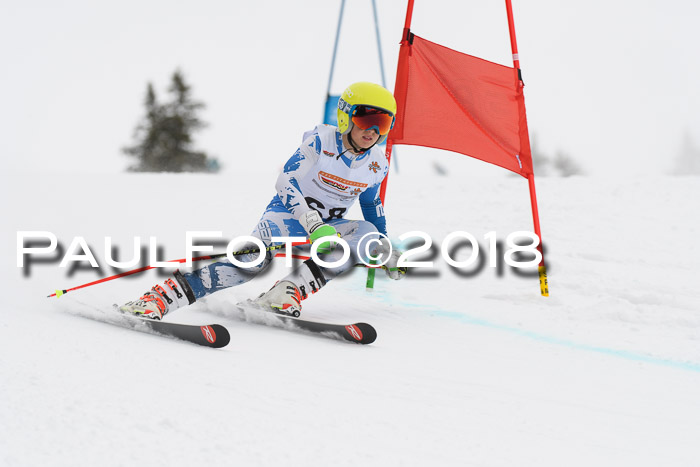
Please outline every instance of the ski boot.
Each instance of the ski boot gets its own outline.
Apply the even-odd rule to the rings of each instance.
[[[297,286],[290,281],[279,281],[267,292],[259,296],[253,303],[266,308],[270,308],[276,313],[295,317],[299,317],[301,313],[301,295]]]
[[[161,320],[167,313],[184,305],[193,303],[195,300],[189,285],[183,277],[181,282],[176,273],[177,282],[171,278],[166,280],[163,286],[157,285],[136,300],[130,301],[119,307],[122,312],[135,314],[148,319]],[[187,287],[179,287],[178,285],[183,283],[183,280]]]

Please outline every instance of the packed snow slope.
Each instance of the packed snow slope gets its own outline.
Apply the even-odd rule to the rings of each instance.
[[[134,237],[158,239],[159,260],[184,258],[185,231],[221,231],[226,239],[249,234],[272,195],[277,167],[252,169],[243,174],[200,175],[126,174],[2,174],[3,309],[0,315],[0,466],[302,465],[655,466],[691,466],[700,463],[700,296],[698,284],[700,179],[690,177],[537,179],[537,185],[551,296],[541,298],[537,278],[505,266],[489,267],[487,233],[495,231],[500,241],[513,231],[533,230],[526,180],[497,172],[477,176],[461,158],[441,177],[425,162],[402,160],[401,173],[391,173],[386,209],[391,237],[418,230],[430,234],[438,253],[414,258],[434,261],[433,268],[412,271],[398,283],[379,275],[374,292],[365,291],[365,270],[357,268],[304,303],[304,318],[342,323],[369,322],[379,331],[375,344],[362,346],[250,323],[231,310],[231,305],[265,291],[287,271],[279,258],[270,272],[238,288],[223,291],[167,316],[172,322],[224,324],[233,338],[226,348],[215,350],[105,324],[112,304],[131,300],[162,279],[154,271],[46,299],[54,289],[72,287],[103,277],[85,262],[72,273],[55,260],[17,268],[17,231],[51,231],[66,250],[74,237],[84,237],[105,276],[115,273],[105,264],[105,236],[120,249],[120,259],[133,256]],[[479,239],[484,266],[458,269],[447,266],[439,251],[442,240],[454,231],[467,231]],[[454,259],[466,259],[470,250],[461,248]]]

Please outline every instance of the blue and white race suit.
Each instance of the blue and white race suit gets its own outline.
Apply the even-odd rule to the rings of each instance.
[[[387,235],[384,212],[379,193],[380,186],[388,172],[388,161],[382,150],[376,146],[361,154],[356,155],[345,149],[342,140],[342,136],[336,127],[328,125],[319,125],[313,130],[305,133],[302,144],[287,162],[276,183],[276,194],[269,204],[251,235],[260,239],[268,246],[273,244],[272,237],[307,237],[307,233],[298,220],[306,212],[315,208],[326,223],[335,227],[350,248],[350,258],[340,266],[332,268],[324,268],[309,260],[282,280],[291,280],[299,287],[303,297],[318,290],[328,281],[351,268],[363,259],[366,263],[369,259],[364,247],[366,241],[378,237],[377,232]],[[185,275],[197,299],[219,290],[244,283],[268,267],[273,256],[268,252],[263,262],[258,266],[247,269],[239,268],[227,261],[217,262]],[[345,216],[349,209],[358,199],[365,220],[346,220]],[[338,261],[343,255],[342,246],[323,257],[324,262]],[[258,257],[257,253],[238,258],[242,262],[253,261]]]

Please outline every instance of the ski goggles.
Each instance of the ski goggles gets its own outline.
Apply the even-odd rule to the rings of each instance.
[[[368,130],[373,129],[378,132],[379,135],[386,135],[393,126],[394,120],[394,116],[386,111],[381,109],[362,105],[357,105],[353,110],[351,120],[355,126],[363,130]]]

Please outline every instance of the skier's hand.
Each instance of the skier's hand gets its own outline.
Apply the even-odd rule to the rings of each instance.
[[[315,243],[319,239],[323,237],[340,237],[340,235],[333,226],[326,224],[322,224],[311,232],[309,237],[311,244]],[[323,254],[332,252],[335,248],[338,242],[332,240],[321,242],[318,247],[317,252]]]
[[[399,280],[403,278],[407,272],[407,268],[403,267],[398,268],[398,261],[402,253],[399,249],[392,248],[390,241],[385,237],[381,238],[381,243],[374,251],[373,256],[377,258],[379,263],[384,262],[387,256],[385,255],[389,255],[389,260],[384,264],[384,269],[389,277],[394,280]]]
[[[309,234],[310,243],[312,244],[322,237],[335,236],[340,236],[340,235],[333,226],[324,223],[319,213],[315,210],[309,210],[300,217],[299,221],[301,224]],[[331,240],[322,242],[318,247],[317,252],[321,254],[330,253],[335,249],[337,242]]]

